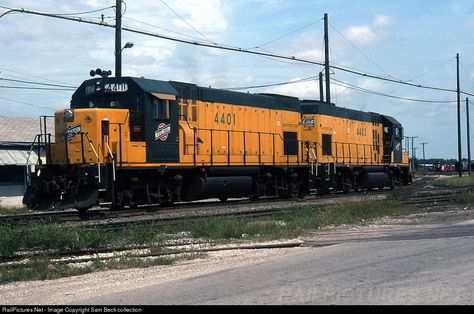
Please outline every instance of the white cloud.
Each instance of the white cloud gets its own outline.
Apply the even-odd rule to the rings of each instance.
[[[226,29],[228,25],[225,15],[225,9],[220,0],[208,0],[204,1],[200,0],[181,0],[172,2],[172,8],[180,14],[185,20],[188,23],[205,35],[205,33],[214,33],[222,31]],[[188,25],[178,17],[175,20],[175,25],[183,29],[190,29],[190,26]]]
[[[306,82],[301,82],[280,86],[275,87],[269,90],[272,93],[291,96],[297,97],[303,99],[319,99],[319,83],[316,81],[304,81]],[[297,81],[302,78],[296,78],[290,81]]]
[[[313,33],[309,32],[305,32],[290,42],[292,43],[288,45],[291,50],[285,54],[299,57],[297,58],[307,59],[315,61],[321,61],[323,58],[324,52],[320,49],[321,45],[322,37]]]
[[[354,26],[350,26],[346,31],[345,35],[350,41],[360,45],[365,45],[367,46],[372,44],[377,43],[390,37],[390,33],[386,29],[394,23],[394,19],[388,15],[377,14],[375,18],[371,24]]]
[[[392,17],[385,15],[381,14],[377,14],[377,15],[373,23],[374,26],[379,27],[385,27],[390,26],[394,23],[394,19]]]
[[[380,92],[384,92],[385,90],[385,86],[381,81],[373,79],[365,78],[361,80],[356,84],[356,85],[361,88],[370,90],[371,91]]]
[[[368,45],[377,41],[377,36],[372,27],[367,25],[362,25],[364,26],[350,26],[346,33],[346,37],[351,41],[361,44],[365,44]]]

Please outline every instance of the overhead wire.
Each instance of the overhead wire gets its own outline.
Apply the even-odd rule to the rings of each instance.
[[[111,9],[115,7],[116,6],[110,6],[103,8],[94,10],[81,12],[69,13],[56,13],[55,15],[61,16],[82,15],[92,13],[94,13],[107,10],[107,9]],[[5,8],[5,7],[0,6],[0,7]]]
[[[239,87],[221,88],[227,90],[232,90],[236,91],[241,90],[245,90],[263,88],[280,86],[294,84],[313,80],[317,78],[316,76],[313,76],[302,79],[278,83],[265,84],[261,85],[255,85],[251,86]]]
[[[421,77],[443,66],[450,62],[451,62],[456,58],[449,58],[449,59],[442,63],[438,65],[433,67],[429,70],[412,78],[406,81],[408,81],[409,82]]]
[[[11,89],[15,89],[34,90],[38,90],[57,91],[71,91],[71,89],[59,88],[54,88],[36,87],[17,86],[10,86],[0,85],[0,88]]]
[[[207,37],[201,32],[197,29],[190,23],[185,19],[170,6],[163,0],[158,0],[165,6],[179,18],[187,25],[200,35],[200,36],[206,40],[211,43],[216,44],[215,42],[211,40]]]
[[[314,25],[322,20],[322,18],[309,24],[299,28],[293,31],[287,33],[276,38],[263,43],[250,48],[247,49],[258,49],[282,39],[288,36],[298,32],[311,26]]]
[[[155,25],[145,22],[133,18],[127,17],[123,17],[123,19],[131,20],[132,21],[155,28],[168,32],[172,33],[186,37],[194,39],[197,39],[197,37],[196,37],[179,32],[165,28]]]
[[[37,82],[21,80],[12,79],[2,78],[0,76],[0,81],[5,81],[12,82],[29,84],[46,86],[55,87],[59,87],[69,89],[77,89],[77,86],[65,85],[54,84]]]
[[[342,81],[335,79],[331,80],[336,82],[333,84],[351,89],[361,92],[372,94],[380,96],[392,98],[402,100],[414,102],[429,103],[455,103],[458,101],[436,100],[429,100],[412,98],[408,97],[398,96],[388,94],[376,91],[371,90],[358,86]]]
[[[56,111],[57,109],[49,107],[41,106],[42,105],[37,105],[21,101],[11,99],[2,97],[0,95],[0,99],[6,101],[10,102],[23,104],[29,106],[45,109]]]
[[[387,71],[380,66],[371,58],[363,51],[359,48],[353,43],[345,36],[340,32],[330,23],[329,22],[330,27],[347,42],[351,46],[361,54],[375,66],[383,72],[384,72],[386,76],[391,77],[392,77]]]
[[[322,66],[320,62],[313,61],[293,56],[287,56],[270,53],[265,53],[247,49],[229,46],[225,46],[213,43],[211,44],[202,42],[194,41],[151,33],[146,31],[141,31],[136,29],[123,27],[124,32],[125,31],[144,35],[159,38],[166,40],[208,48],[218,49],[256,55],[265,56],[278,59],[290,60],[295,61]],[[407,86],[446,92],[457,92],[456,90],[447,88],[418,84],[405,81],[366,73],[352,70],[346,67],[330,65],[332,69],[341,71],[355,75],[375,79]],[[16,9],[6,8],[13,12],[27,13],[69,20],[108,27],[115,28],[115,26],[104,23],[100,23],[75,17],[70,17],[60,16],[53,14],[29,10],[21,8],[22,9]],[[474,96],[473,94],[462,91],[463,94]],[[1,7],[5,8],[7,7],[0,6]]]
[[[8,69],[4,68],[0,68],[0,71],[5,71],[14,73],[29,77],[30,77],[42,80],[53,82],[64,84],[68,84],[72,86],[72,85],[68,83],[63,81],[53,80],[48,78],[30,74],[25,73],[15,70]],[[9,76],[11,77],[20,78],[20,77],[13,75],[5,73],[0,72],[3,75]]]
[[[415,98],[405,97],[393,95],[388,94],[368,89],[358,86],[336,79],[332,79],[332,83],[335,85],[352,89],[357,91],[376,95],[386,97],[402,100],[415,102],[428,103],[456,103],[456,101],[436,100],[417,99]],[[264,88],[281,86],[295,84],[310,81],[315,81],[319,78],[315,76],[311,76],[306,78],[295,80],[283,82],[267,84],[249,86],[235,87],[227,87],[222,89],[235,91],[242,90],[246,90]]]

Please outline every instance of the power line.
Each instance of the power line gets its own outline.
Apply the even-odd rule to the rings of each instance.
[[[307,28],[321,21],[323,19],[319,19],[319,20],[313,22],[309,24],[295,30],[287,33],[276,38],[271,40],[264,43],[251,48],[249,49],[258,49],[284,38],[295,33]]]
[[[412,79],[407,80],[408,82],[413,81],[413,80],[423,76],[443,66],[448,63],[453,61],[454,58],[451,58],[446,61],[440,64],[425,72],[412,78]]]
[[[59,83],[65,84],[69,84],[69,83],[61,81],[53,80],[43,77],[25,73],[14,70],[4,68],[0,68],[0,70],[14,73],[23,75],[24,76],[31,77],[47,81]],[[13,77],[20,78],[20,77],[14,75],[2,73],[5,75]]]
[[[322,62],[317,62],[300,58],[293,56],[287,56],[250,50],[235,47],[211,44],[183,39],[142,31],[136,29],[123,27],[122,29],[125,31],[134,33],[158,38],[171,41],[203,47],[250,54],[264,56],[279,59],[289,60],[321,66],[323,66]],[[448,92],[457,92],[457,90],[433,86],[423,85],[374,75],[348,69],[340,66],[330,65],[333,69],[364,77],[370,78],[403,85],[419,88]],[[102,26],[112,28],[116,26],[101,22],[100,23],[76,17],[72,17],[60,16],[53,14],[29,10],[21,8],[19,9],[10,9],[6,12],[0,15],[0,18],[9,13],[15,12],[26,13],[43,16],[51,17]],[[464,94],[474,96],[474,94],[460,91]]]
[[[161,3],[165,6],[172,12],[177,16],[186,24],[199,34],[206,40],[211,43],[215,44],[214,42],[209,39],[201,32],[188,22],[179,14],[163,0],[160,0]]]
[[[45,109],[52,110],[54,111],[58,109],[42,106],[33,104],[21,101],[10,99],[2,97],[0,97],[0,99],[11,102],[18,103],[26,105],[35,107]]]
[[[347,88],[362,92],[381,96],[386,97],[402,100],[415,102],[428,103],[456,103],[456,101],[433,100],[428,100],[411,98],[407,97],[397,96],[379,92],[367,89],[342,81],[335,79],[331,79],[336,82],[338,83],[333,83],[336,85]]]
[[[110,7],[105,7],[105,8],[88,11],[72,13],[57,13],[54,15],[63,16],[68,16],[81,15],[98,12],[103,11],[114,8],[114,6],[108,6]],[[0,7],[5,8],[7,7],[0,6]]]
[[[14,79],[0,78],[0,81],[4,81],[20,83],[32,84],[37,85],[55,87],[59,87],[67,89],[77,89],[77,87],[76,86],[66,85],[62,85],[45,83],[35,82],[31,81],[19,80]]]
[[[241,90],[256,89],[260,88],[273,87],[287,85],[299,83],[313,80],[317,78],[316,76],[306,78],[292,81],[283,82],[279,83],[266,84],[262,85],[258,85],[242,87],[223,88],[221,89],[230,90],[234,90],[236,91]]]
[[[335,85],[352,89],[357,91],[386,97],[408,101],[416,102],[429,103],[456,103],[456,101],[432,100],[417,99],[413,98],[392,95],[375,91],[358,86],[342,81],[335,79],[331,80],[338,83],[332,83]],[[222,89],[238,91],[239,90],[244,90],[264,88],[270,87],[274,87],[287,85],[310,81],[315,81],[319,77],[313,76],[305,78],[291,81],[277,83],[240,87],[222,88]]]
[[[133,18],[127,17],[122,17],[125,19],[129,20],[145,25],[162,30],[168,32],[180,35],[186,37],[194,39],[198,39],[196,37],[182,33],[172,30],[155,25],[145,22]]]
[[[0,88],[10,89],[14,89],[33,90],[38,90],[57,91],[71,91],[71,89],[59,88],[49,88],[35,87],[17,86],[10,86],[0,85]]]
[[[380,66],[376,63],[370,57],[354,44],[340,32],[330,23],[329,24],[334,31],[338,34],[347,42],[356,50],[360,53],[366,58],[374,65],[378,68],[388,76],[392,76]]]

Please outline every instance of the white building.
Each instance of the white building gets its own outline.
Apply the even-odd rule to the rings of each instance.
[[[26,187],[26,164],[36,164],[38,160],[38,143],[34,144],[35,137],[41,133],[40,126],[42,126],[42,133],[44,133],[44,119],[41,119],[40,125],[40,118],[0,116],[0,206],[21,205],[21,199]],[[46,118],[46,131],[54,136],[53,118]],[[40,153],[42,160],[44,160],[44,148]],[[50,139],[54,142],[54,137]],[[36,138],[37,143],[39,138]]]

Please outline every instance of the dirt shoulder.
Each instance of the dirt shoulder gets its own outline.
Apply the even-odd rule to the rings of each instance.
[[[376,237],[412,229],[419,230],[436,226],[447,226],[455,224],[463,224],[474,223],[474,209],[467,206],[448,206],[444,212],[431,212],[411,215],[403,217],[383,218],[356,226],[349,226],[327,227],[298,240],[313,244],[296,248],[253,250],[237,250],[208,253],[205,258],[177,262],[176,264],[142,269],[114,270],[55,280],[12,283],[0,286],[0,305],[49,305],[80,304],[81,300],[109,294],[158,284],[166,282],[184,279],[261,262],[269,260],[273,257],[300,252],[319,245],[328,245],[363,239],[369,237]]]

